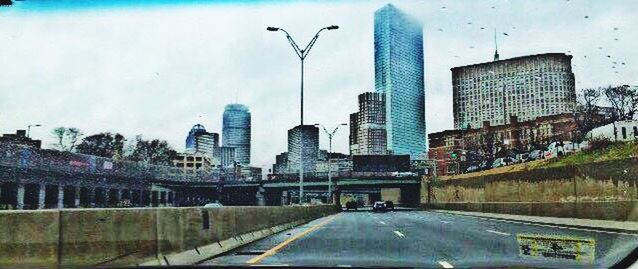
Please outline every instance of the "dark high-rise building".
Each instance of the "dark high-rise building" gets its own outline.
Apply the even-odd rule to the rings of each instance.
[[[573,112],[576,104],[575,81],[571,66],[572,56],[561,53],[547,53],[525,56],[452,68],[453,104],[454,127],[457,129],[476,128],[482,127],[484,121],[489,121],[491,126],[507,124],[510,116],[515,116],[521,121],[527,121],[534,120],[539,117]]]
[[[402,12],[392,5],[388,4],[375,12],[374,25],[375,90],[386,94],[386,111],[387,149],[398,155],[409,154],[412,159],[423,156],[426,150],[425,100],[424,75],[423,31],[421,23],[412,17]]]
[[[230,104],[225,107],[225,110],[223,115],[222,146],[227,147],[235,147],[235,155],[236,161],[245,166],[250,164],[251,154],[251,115],[247,106],[240,104]]]
[[[213,156],[216,148],[219,147],[219,134],[215,133],[211,133],[207,132],[204,126],[200,124],[197,124],[192,127],[186,139],[185,147],[187,153],[202,153],[208,155],[211,157]]]
[[[319,128],[312,125],[304,125],[302,129],[301,126],[297,126],[292,129],[288,130],[288,164],[289,172],[299,172],[299,164],[302,159],[303,161],[304,172],[314,172],[316,169],[317,160],[319,155]],[[301,134],[303,128],[303,140],[304,144],[303,153],[303,158],[301,155]]]
[[[284,152],[276,156],[276,161],[274,165],[273,163],[272,173],[274,174],[278,174],[287,173],[288,171],[288,152]]]

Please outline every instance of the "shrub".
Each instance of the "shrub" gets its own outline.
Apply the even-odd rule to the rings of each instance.
[[[589,148],[586,150],[590,151],[594,151],[604,149],[612,145],[614,143],[607,138],[601,137],[603,138],[594,138],[590,140],[589,141]]]

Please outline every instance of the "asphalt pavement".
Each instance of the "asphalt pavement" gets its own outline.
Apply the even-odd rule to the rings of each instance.
[[[380,213],[365,211],[351,211],[325,217],[263,239],[207,261],[202,265],[245,265],[312,266],[339,267],[425,267],[430,268],[501,267],[595,268],[608,268],[627,256],[638,244],[638,235],[626,233],[535,224],[424,211],[399,211]]]

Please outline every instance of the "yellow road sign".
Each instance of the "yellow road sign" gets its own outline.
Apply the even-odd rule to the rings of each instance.
[[[595,257],[595,240],[590,238],[584,238],[564,236],[558,236],[531,234],[517,234],[517,239],[519,247],[519,255],[528,258],[564,259],[593,263]]]

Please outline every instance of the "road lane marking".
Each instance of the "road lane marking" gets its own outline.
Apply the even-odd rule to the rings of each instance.
[[[598,230],[594,228],[589,228],[571,227],[554,225],[522,221],[523,220],[509,220],[493,218],[467,215],[458,214],[442,212],[429,212],[432,213],[438,214],[453,215],[459,217],[464,217],[480,219],[490,221],[497,221],[502,222],[519,224],[555,228],[571,230],[585,231],[598,233],[602,233],[615,234],[629,236],[634,237],[638,237],[638,235],[636,234],[621,232],[610,231],[604,230]]]
[[[493,230],[485,230],[488,232],[501,235],[508,236],[512,234],[497,231]]]
[[[454,268],[451,264],[445,261],[439,261],[438,263],[444,268]]]
[[[386,225],[386,223],[382,221],[378,221],[380,222],[380,224]]]
[[[247,263],[251,264],[255,264],[259,262],[265,258],[275,254],[287,245],[296,240],[303,237],[311,232],[316,230],[327,224],[341,214],[337,214],[308,229],[288,239],[260,255],[249,260]]]
[[[443,223],[448,224],[450,222],[446,221],[440,221]]]
[[[395,234],[399,237],[403,238],[406,236],[404,234],[398,231],[394,231]]]

